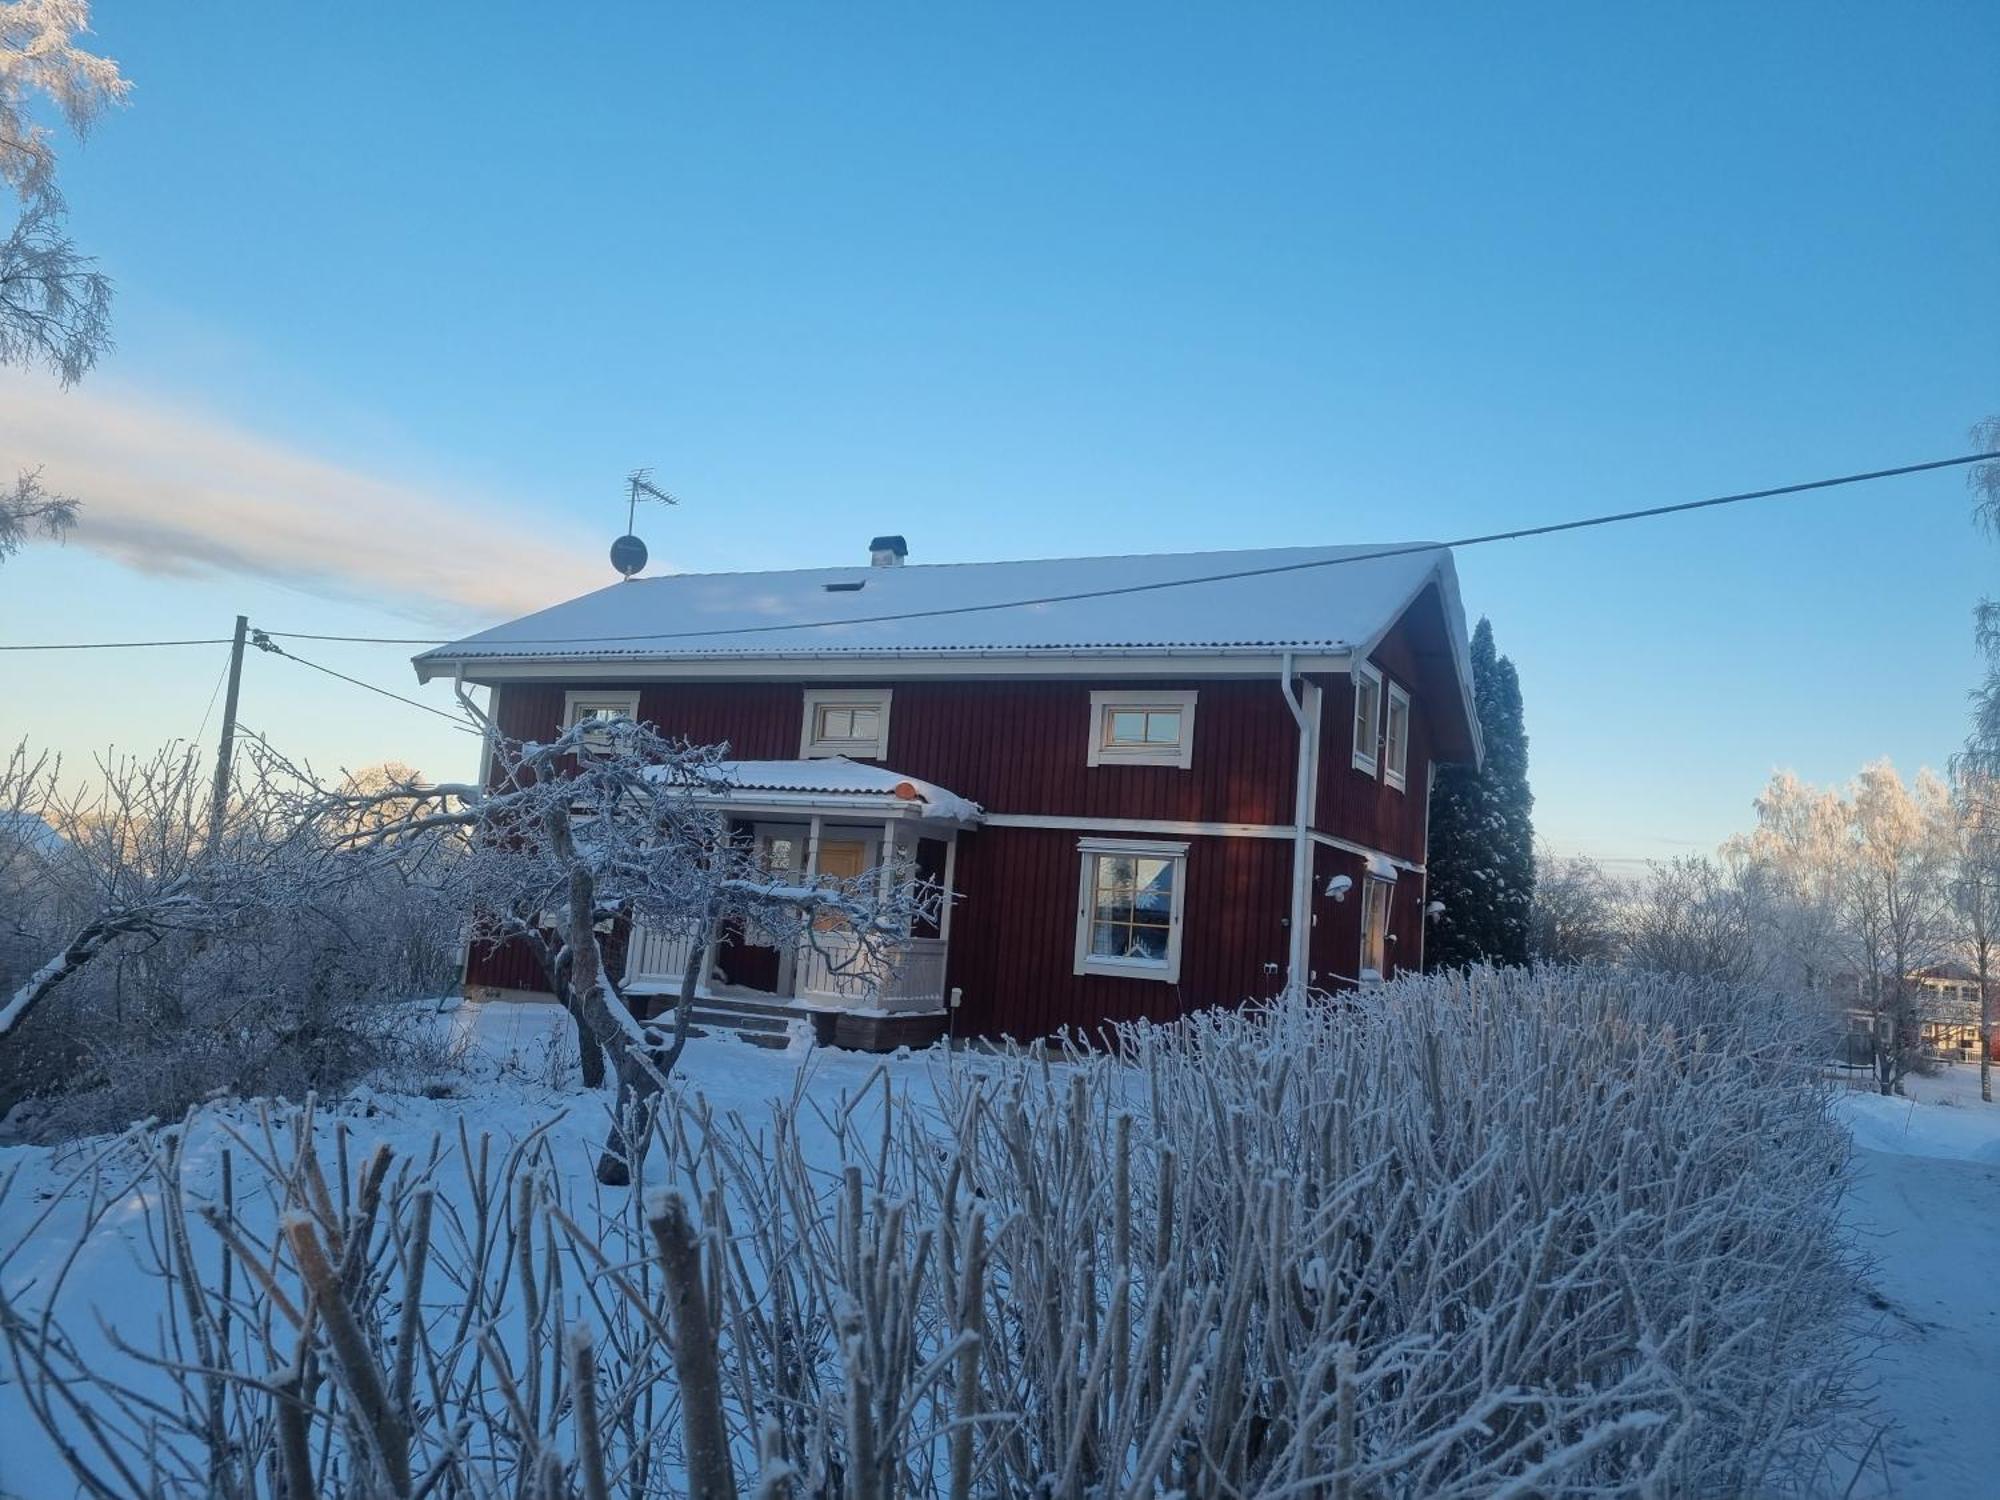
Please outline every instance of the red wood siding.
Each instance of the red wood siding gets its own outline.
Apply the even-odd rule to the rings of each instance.
[[[947,983],[964,991],[955,1029],[961,1034],[1034,1038],[1071,1026],[1091,1034],[1102,1022],[1143,1019],[1169,1020],[1204,1006],[1272,995],[1283,984],[1291,845],[1280,839],[1197,837],[1189,839],[1180,983],[1073,973],[1080,870],[1077,834],[1069,831],[988,827],[961,839],[956,869],[961,898],[953,913]]]
[[[1327,991],[1349,986],[1359,978],[1361,942],[1362,881],[1367,869],[1363,857],[1324,846],[1315,846],[1312,912],[1314,917],[1309,949],[1309,967],[1314,987]],[[1421,968],[1422,912],[1426,889],[1424,876],[1403,870],[1390,901],[1388,930],[1397,940],[1387,945],[1386,979]],[[1329,880],[1344,873],[1353,883],[1345,899],[1338,902],[1324,893]]]
[[[1074,682],[893,682],[889,748],[884,764],[977,801],[990,812],[1152,820],[1291,824],[1296,729],[1274,678],[1269,680],[1078,683]],[[600,684],[610,691],[640,689],[640,717],[666,734],[704,744],[725,744],[742,759],[791,759],[800,753],[804,682],[670,684]],[[1197,692],[1192,764],[1189,768],[1087,765],[1093,688],[1191,689]],[[503,733],[518,739],[546,739],[559,731],[564,699],[562,684],[507,684],[501,691],[498,719]]]
[[[1441,609],[1432,590],[1419,599],[1376,648],[1369,660],[1412,697],[1405,789],[1398,791],[1381,778],[1353,766],[1354,695],[1352,678],[1345,674],[1316,678],[1323,690],[1320,757],[1314,828],[1421,865],[1425,859],[1426,816],[1431,764],[1440,752],[1440,715],[1457,713],[1457,688],[1448,671],[1441,682],[1437,665],[1442,629]]]

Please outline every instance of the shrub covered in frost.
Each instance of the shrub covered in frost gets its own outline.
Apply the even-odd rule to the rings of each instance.
[[[546,1148],[531,1140],[504,1155],[468,1138],[423,1161],[322,1169],[310,1125],[243,1137],[232,1202],[195,1204],[169,1137],[153,1146],[167,1274],[171,1396],[141,1409],[128,1370],[90,1369],[62,1335],[11,1307],[3,1322],[30,1397],[108,1494],[979,1496],[1599,1496],[1776,1494],[1806,1485],[1844,1388],[1837,1323],[1850,1286],[1834,1224],[1846,1146],[1778,1011],[1745,995],[1603,971],[1447,975],[1397,983],[1361,1001],[1315,999],[1125,1031],[1115,1054],[963,1056],[940,1072],[936,1103],[892,1099],[889,1081],[834,1106],[805,1089],[766,1120],[727,1119],[683,1095],[658,1120],[653,1166],[630,1195],[570,1196]],[[281,1219],[245,1207],[252,1179],[286,1202]],[[97,1413],[89,1430],[63,1407],[68,1392]]]

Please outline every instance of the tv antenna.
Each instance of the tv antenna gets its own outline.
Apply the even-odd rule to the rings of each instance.
[[[610,551],[612,566],[628,581],[646,566],[648,553],[644,542],[635,534],[636,506],[642,499],[653,500],[669,505],[676,505],[679,501],[651,481],[652,468],[637,468],[626,476],[628,492],[628,532],[614,541]]]

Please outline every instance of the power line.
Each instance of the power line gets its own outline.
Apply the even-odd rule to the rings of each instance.
[[[192,639],[48,643],[0,643],[0,651],[76,650],[81,649],[124,649],[221,645],[232,645],[231,637]]]
[[[865,616],[684,631],[647,632],[634,634],[512,639],[506,645],[581,645],[732,636],[833,628],[984,613],[1114,597],[1269,576],[1545,536],[1821,490],[2000,459],[2000,451],[1989,451],[1707,498],[1431,542],[1407,544],[1326,558],[1028,598]],[[115,649],[231,644],[227,637],[174,640],[0,644],[0,651]],[[262,633],[267,641],[276,638],[378,645],[444,645],[455,639],[382,637],[270,630]],[[342,679],[391,697],[399,696],[355,679]],[[405,699],[431,713],[442,711]],[[342,674],[304,662],[337,677]]]
[[[844,618],[638,634],[509,639],[505,646],[594,645],[777,633],[967,615],[1115,597],[1298,572],[1513,540],[1520,540],[1791,495],[2000,459],[2000,451],[1979,453],[1689,501],[1432,542],[1399,545],[1341,556],[1028,598]],[[381,645],[450,645],[447,638],[388,638],[273,631],[269,634],[283,638]]]
[[[199,742],[205,734],[206,726],[213,711],[216,701],[220,694],[223,683],[229,671],[230,659],[225,657],[214,684],[200,724],[193,741]]]
[[[457,716],[425,703],[342,673],[287,651],[270,640],[269,633],[259,630],[253,633],[252,643],[260,649],[342,681],[444,719],[463,732],[479,733]]]

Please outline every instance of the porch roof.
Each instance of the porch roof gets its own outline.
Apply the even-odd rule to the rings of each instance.
[[[744,801],[794,803],[802,806],[871,807],[880,811],[961,824],[977,823],[984,814],[979,804],[927,781],[886,768],[837,757],[790,760],[727,760],[716,763],[716,773],[730,787],[729,797],[741,793]]]

